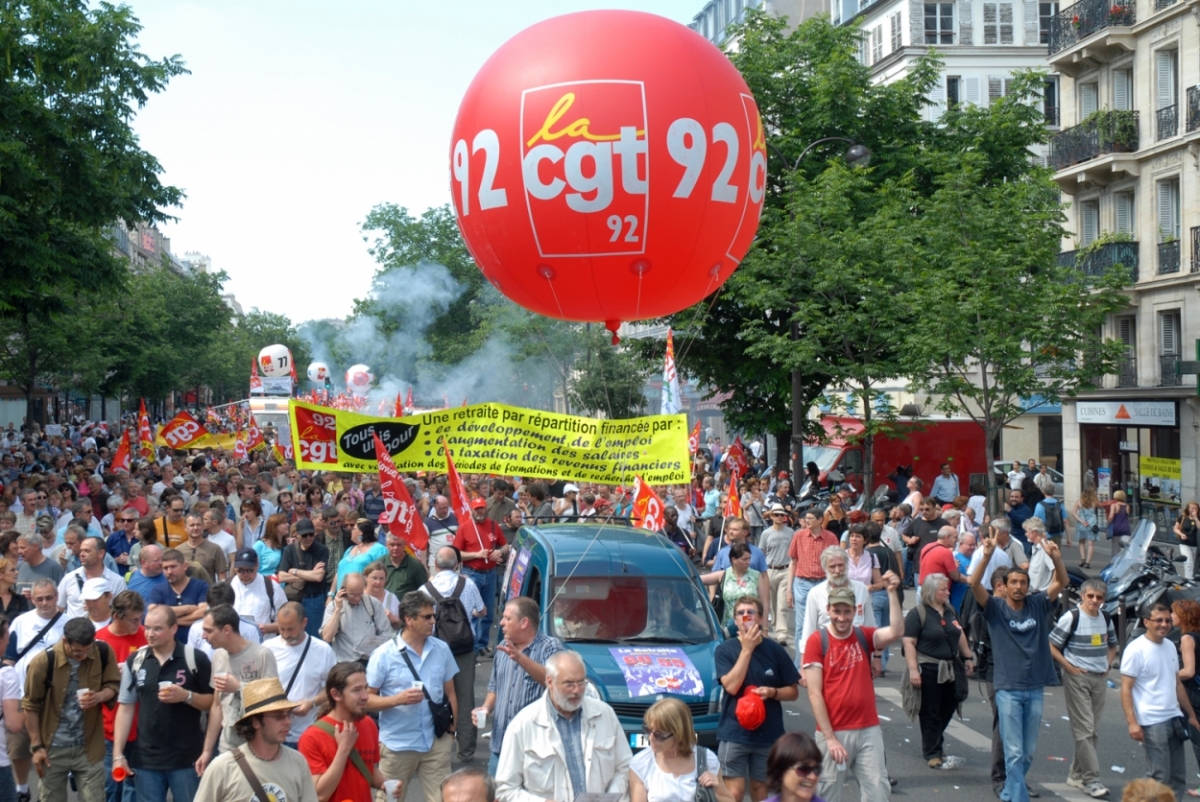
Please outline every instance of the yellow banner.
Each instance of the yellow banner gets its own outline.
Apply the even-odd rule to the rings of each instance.
[[[184,450],[205,449],[203,448],[223,449],[231,452],[236,441],[236,434],[230,433],[212,434],[210,433],[188,445]],[[155,440],[155,447],[171,446],[159,433]]]
[[[1139,456],[1139,472],[1142,477],[1153,477],[1178,480],[1182,480],[1182,461],[1174,459]]]
[[[490,403],[429,412],[400,418],[383,418],[292,400],[288,408],[297,467],[305,470],[376,471],[372,431],[378,432],[400,471],[446,471],[446,462],[439,443],[445,438],[459,472],[571,479],[615,483],[631,483],[636,474],[649,484],[685,483],[690,479],[686,415],[660,415],[621,420],[590,419]]]

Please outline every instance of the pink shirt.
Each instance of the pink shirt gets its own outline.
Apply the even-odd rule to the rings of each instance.
[[[863,554],[856,561],[853,555],[848,553],[847,574],[850,579],[859,581],[868,586],[873,583],[873,570],[879,566],[874,554],[864,550]]]

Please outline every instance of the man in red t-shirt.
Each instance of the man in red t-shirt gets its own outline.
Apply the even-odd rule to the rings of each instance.
[[[830,589],[827,606],[830,622],[827,628],[813,633],[803,647],[802,664],[810,702],[817,725],[816,742],[824,756],[817,794],[826,802],[840,802],[847,774],[852,771],[862,791],[863,802],[887,802],[891,792],[884,760],[884,745],[876,707],[870,664],[871,653],[883,649],[901,637],[904,627],[898,592],[900,578],[890,571],[884,574],[890,605],[891,625],[881,628],[856,628],[853,624],[856,608],[856,598],[852,587],[835,587]]]
[[[939,529],[936,542],[927,544],[921,551],[919,561],[918,583],[928,576],[934,574],[942,574],[948,577],[953,582],[965,582],[966,578],[961,575],[953,551],[957,542],[958,532],[953,526],[944,526]]]
[[[373,802],[373,789],[383,788],[385,779],[379,769],[380,745],[377,724],[367,716],[368,689],[365,672],[361,664],[356,662],[340,662],[328,674],[326,690],[332,709],[303,732],[297,748],[308,762],[319,799],[335,802]],[[398,782],[391,802],[403,799],[403,790]]]
[[[459,550],[462,564],[462,574],[473,581],[483,599],[486,610],[484,616],[473,620],[476,652],[483,656],[488,656],[491,630],[496,600],[497,566],[502,564],[510,549],[499,526],[487,517],[486,501],[480,497],[471,501],[472,521],[461,523],[451,544]]]
[[[123,668],[129,655],[147,644],[141,621],[145,612],[145,602],[136,591],[126,590],[113,597],[111,604],[111,624],[97,631],[96,638],[109,644],[119,665]],[[118,709],[116,705],[101,707],[106,745],[105,769],[106,799],[132,802],[135,796],[135,780],[132,776],[124,781],[123,788],[118,792],[118,784],[112,778],[112,761],[115,718]],[[124,753],[128,757],[134,753],[137,735],[137,716],[132,722]]]

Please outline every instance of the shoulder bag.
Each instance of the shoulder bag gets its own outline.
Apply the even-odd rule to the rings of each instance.
[[[254,792],[258,800],[269,800],[274,798],[268,796],[261,783],[252,769],[249,765],[244,754],[239,747],[234,747],[231,752],[238,766]]]
[[[705,756],[708,750],[698,744],[693,747],[696,754],[696,778],[697,784],[694,799],[695,802],[717,802],[717,797],[715,788],[700,785],[699,779],[707,770],[706,761]]]
[[[372,783],[372,776],[357,748],[353,748],[350,753],[349,758],[355,767],[365,779],[370,786]],[[324,720],[318,720],[312,725],[317,729],[327,734],[334,739],[336,746],[336,738],[337,732],[333,726],[328,722]]]
[[[451,729],[453,722],[453,710],[448,699],[444,697],[442,703],[435,703],[432,699],[428,690],[422,682],[422,692],[432,713],[435,738],[439,738]],[[420,676],[409,658],[407,648],[399,650],[402,656],[414,678],[419,680]]]

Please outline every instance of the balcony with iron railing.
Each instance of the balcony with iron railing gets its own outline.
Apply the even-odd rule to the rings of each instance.
[[[1158,11],[1168,7],[1175,4],[1178,0],[1155,0],[1155,10]]]
[[[1058,171],[1110,153],[1136,152],[1139,147],[1140,119],[1137,110],[1116,110],[1102,109],[1090,115],[1080,124],[1063,130],[1051,137],[1049,164]]]
[[[1156,113],[1156,122],[1157,140],[1161,140],[1176,136],[1178,132],[1178,104],[1172,105],[1158,109]]]
[[[1158,244],[1158,274],[1163,275],[1177,273],[1180,271],[1180,244],[1178,238],[1170,241],[1162,242]]]
[[[1186,98],[1186,132],[1190,133],[1200,128],[1200,86],[1194,86],[1187,89]]]
[[[1139,242],[1109,242],[1097,246],[1093,245],[1077,251],[1061,252],[1058,256],[1058,265],[1064,267],[1074,267],[1086,276],[1093,277],[1101,277],[1113,268],[1119,266],[1128,272],[1130,284],[1136,283],[1138,279],[1139,253]]]
[[[1176,370],[1176,363],[1181,358],[1178,354],[1160,355],[1160,379],[1159,386],[1168,387],[1182,386],[1182,378]]]
[[[1119,359],[1117,378],[1117,386],[1121,388],[1138,387],[1138,380],[1136,366],[1136,357],[1126,356]]]
[[[1050,21],[1050,33],[1047,53],[1052,56],[1073,46],[1100,31],[1115,27],[1130,27],[1136,23],[1136,5],[1134,0],[1083,0],[1059,11]]]
[[[1190,228],[1191,253],[1190,270],[1191,273],[1200,273],[1200,226]]]

